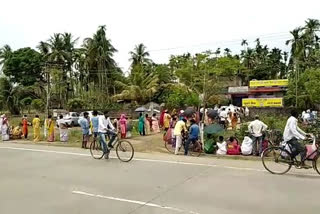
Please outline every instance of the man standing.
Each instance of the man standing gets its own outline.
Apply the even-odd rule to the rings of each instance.
[[[100,139],[100,142],[103,148],[105,155],[105,159],[109,159],[109,154],[110,150],[107,147],[113,148],[113,146],[112,144],[115,139],[117,135],[114,127],[110,120],[109,116],[108,115],[108,111],[104,111],[104,116],[101,116],[99,119],[99,126],[98,130]],[[107,146],[105,135],[107,134],[112,136],[108,144],[108,147]]]
[[[298,113],[296,110],[292,110],[291,112],[291,116],[287,121],[283,136],[285,142],[286,142],[292,146],[295,150],[292,155],[296,156],[296,155],[300,154],[302,161],[305,157],[307,152],[306,148],[299,143],[298,140],[304,140],[307,136],[307,134],[297,126],[298,120],[297,121]],[[310,167],[306,166],[304,162],[301,162],[301,166],[305,168],[309,168]]]
[[[89,116],[88,112],[84,112],[84,118],[80,119],[79,120],[78,122],[82,129],[83,136],[82,147],[82,148],[86,148],[87,147],[87,143],[89,140],[89,131],[90,127],[89,120]]]
[[[185,151],[184,155],[188,155],[188,152],[190,143],[194,143],[195,144],[198,139],[200,131],[199,127],[194,119],[190,119],[191,125],[189,133],[189,137],[185,144]],[[196,146],[198,145],[193,145]]]
[[[176,142],[175,153],[177,156],[182,143],[182,135],[183,133],[181,132],[185,132],[187,131],[186,124],[187,121],[184,117],[183,119],[177,122],[174,129],[174,134],[176,138]]]
[[[253,155],[257,155],[255,156],[261,155],[263,147],[262,144],[262,138],[263,132],[269,127],[261,121],[260,122],[259,117],[257,114],[255,117],[255,120],[250,123],[248,127],[248,129],[252,137],[253,145]],[[258,150],[257,148],[258,146]]]
[[[226,112],[225,108],[222,108],[219,115],[220,120],[220,124],[225,128],[226,128],[226,120],[228,116],[227,111]]]
[[[32,122],[34,134],[33,133],[34,142],[38,142],[40,139],[40,120],[38,115],[35,115],[35,117]]]

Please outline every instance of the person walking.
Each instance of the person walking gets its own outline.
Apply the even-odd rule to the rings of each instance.
[[[32,121],[33,131],[33,136],[34,142],[36,142],[40,141],[40,122],[39,115],[35,115],[35,117]]]
[[[2,117],[2,122],[1,131],[2,137],[2,141],[8,141],[9,139],[9,122],[7,117],[4,113],[1,117]]]
[[[89,134],[90,124],[88,118],[89,120],[89,114],[88,112],[84,112],[84,117],[78,120],[78,122],[82,130],[83,137],[82,140],[82,148],[87,149],[87,144],[89,140]]]
[[[144,118],[142,113],[140,113],[138,125],[139,134],[142,136],[145,136],[145,125]]]
[[[55,127],[55,123],[51,115],[50,116],[49,114],[47,123],[48,133],[48,139],[47,137],[48,142],[54,142],[55,138],[55,132],[54,134],[55,130],[54,131]]]
[[[257,155],[255,156],[261,155],[263,148],[262,142],[262,138],[263,132],[269,127],[261,121],[260,122],[259,117],[257,114],[255,117],[255,120],[250,123],[248,127],[248,130],[251,135],[253,143],[253,155]]]
[[[127,138],[126,137],[127,129],[127,120],[125,114],[121,114],[119,122],[121,137],[123,139]]]
[[[59,129],[60,137],[60,141],[63,142],[67,142],[68,140],[68,127],[64,119],[63,120],[63,115],[60,115],[58,120],[57,121],[57,126]]]
[[[22,119],[22,138],[23,136],[26,140],[28,137],[28,126],[29,124],[27,119],[27,115],[24,115]]]
[[[179,150],[181,146],[183,138],[182,134],[184,133],[182,132],[187,132],[186,123],[187,121],[184,117],[183,119],[178,121],[175,126],[174,131],[174,135],[176,138],[176,144],[175,151],[175,155],[178,155]]]

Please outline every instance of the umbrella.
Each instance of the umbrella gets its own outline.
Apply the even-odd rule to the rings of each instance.
[[[209,125],[205,127],[204,132],[207,134],[216,134],[220,132],[224,131],[223,127],[217,124],[211,124],[213,125]]]
[[[141,107],[140,107],[136,109],[135,108],[135,112],[144,112],[148,110],[143,106]]]
[[[191,117],[195,112],[196,111],[192,108],[191,107],[187,108],[184,112],[183,115],[187,117]]]
[[[218,117],[218,111],[216,110],[210,109],[212,110],[209,110],[207,114],[208,116],[209,117],[213,119],[214,119]]]

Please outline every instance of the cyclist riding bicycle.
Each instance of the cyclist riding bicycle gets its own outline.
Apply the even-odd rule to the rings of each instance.
[[[304,162],[303,160],[305,159],[307,151],[305,147],[298,142],[298,140],[304,140],[308,137],[310,136],[310,135],[306,133],[298,127],[297,122],[298,124],[298,113],[294,108],[291,112],[291,116],[287,121],[283,136],[284,140],[284,142],[289,144],[293,147],[292,156],[294,157],[300,154],[301,158],[301,167],[307,167]]]
[[[188,155],[189,147],[190,143],[191,143],[195,144],[198,139],[198,138],[200,131],[199,127],[194,119],[191,119],[190,121],[191,125],[189,131],[189,136],[185,144],[185,150],[184,155]]]
[[[113,148],[112,144],[114,141],[117,135],[114,127],[110,120],[110,119],[108,115],[108,111],[106,111],[105,113],[104,111],[104,116],[99,117],[99,126],[98,130],[100,139],[100,142],[103,148],[105,155],[105,159],[108,159],[109,157],[110,150],[107,147]],[[108,144],[108,146],[107,145],[105,136],[106,134],[110,136],[111,136],[111,138]]]

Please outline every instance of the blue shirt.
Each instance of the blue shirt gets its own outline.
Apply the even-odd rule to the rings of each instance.
[[[189,134],[189,138],[192,139],[198,139],[198,138],[200,131],[199,126],[197,124],[193,124],[190,128]]]
[[[83,134],[86,135],[90,134],[89,133],[89,127],[90,129],[89,121],[85,118],[83,118],[78,121],[80,126],[81,126]]]
[[[94,116],[96,117],[92,117],[91,119],[93,130],[93,132],[98,132],[99,124],[99,120],[98,116]]]

